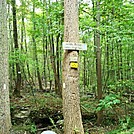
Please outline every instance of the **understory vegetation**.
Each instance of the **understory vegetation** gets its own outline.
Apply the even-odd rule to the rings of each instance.
[[[31,90],[27,90],[27,92],[21,91],[21,93],[23,97],[21,98],[17,98],[11,97],[11,111],[13,128],[13,132],[17,134],[24,134],[24,132],[27,132],[27,134],[39,134],[41,131],[50,129],[53,130],[59,134],[63,134],[63,124],[62,103],[62,99],[57,96],[54,92],[44,92],[34,91],[34,95]],[[134,101],[132,101],[134,98],[130,96],[125,97],[120,95],[111,94],[107,95],[100,101],[99,105],[96,105],[97,103],[94,95],[92,94],[86,95],[88,94],[83,94],[81,97],[81,103],[82,117],[84,128],[86,134],[133,134],[134,130],[134,118],[133,114],[134,108]],[[103,110],[104,117],[103,120],[102,124],[98,127],[96,124],[96,111],[98,110]],[[131,105],[130,103],[131,100]]]

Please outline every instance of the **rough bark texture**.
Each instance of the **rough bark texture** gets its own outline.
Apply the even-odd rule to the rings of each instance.
[[[66,51],[64,52],[63,67],[63,77],[62,75],[63,83],[63,88],[62,92],[63,100],[63,106],[64,124],[64,134],[84,134],[80,109],[79,87],[79,69],[72,69],[70,66],[70,57],[77,57],[77,59],[79,55],[78,51]],[[79,37],[78,30],[79,32],[78,21],[78,4],[77,0],[65,0],[64,3],[64,42],[73,42],[78,43],[79,41]]]
[[[10,129],[11,125],[10,118],[10,113],[9,96],[9,92],[8,75],[8,50],[7,33],[6,20],[7,16],[6,11],[6,0],[0,0],[0,134],[10,134]]]

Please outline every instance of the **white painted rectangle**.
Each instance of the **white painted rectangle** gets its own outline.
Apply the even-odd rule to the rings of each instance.
[[[65,42],[63,42],[63,49],[66,50],[87,50],[87,44],[81,43]]]
[[[63,84],[63,88],[65,88],[66,87],[64,82]]]
[[[6,84],[3,85],[4,90],[6,90]]]

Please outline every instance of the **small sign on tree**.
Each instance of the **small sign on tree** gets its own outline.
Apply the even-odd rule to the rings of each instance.
[[[67,42],[63,42],[63,49],[66,50],[87,50],[87,44],[83,43],[79,43]]]

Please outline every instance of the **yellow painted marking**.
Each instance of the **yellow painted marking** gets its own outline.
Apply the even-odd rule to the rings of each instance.
[[[70,64],[71,68],[78,68],[78,63],[72,62]]]

